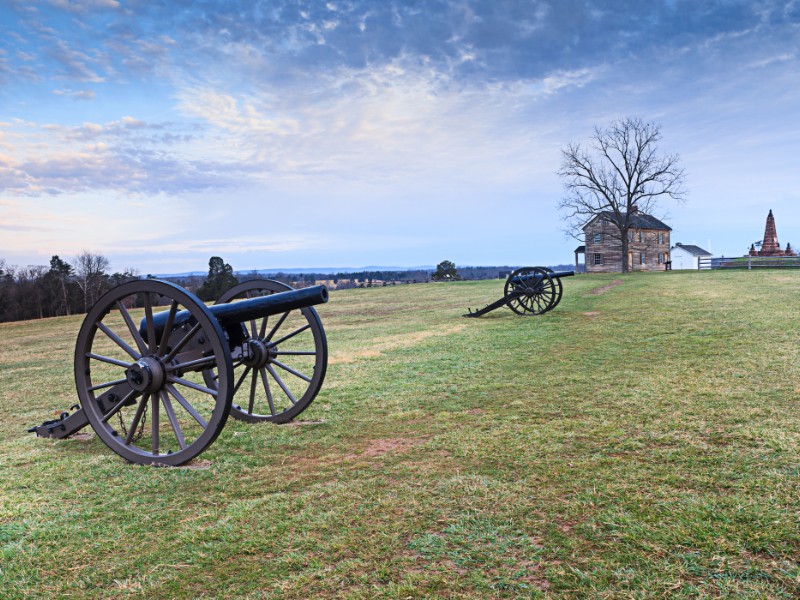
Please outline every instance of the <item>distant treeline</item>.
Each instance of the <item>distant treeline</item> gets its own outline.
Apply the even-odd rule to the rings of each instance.
[[[143,277],[134,269],[127,268],[122,272],[108,273],[109,260],[101,255],[85,252],[69,263],[56,255],[52,257],[49,266],[39,265],[20,267],[6,264],[6,259],[0,258],[0,322],[37,319],[85,313],[103,293],[118,284]],[[327,273],[277,273],[266,276],[297,288],[312,285],[318,282],[330,282],[335,289],[341,289],[431,282],[432,270],[418,269],[406,271],[389,271],[375,270],[355,272]],[[211,301],[236,282],[265,276],[257,272],[235,272],[218,257],[212,257],[209,263],[209,274],[205,276],[192,276],[169,279],[195,293],[203,300]],[[504,277],[516,267],[511,266],[489,267],[467,267],[457,267],[461,280],[484,280]],[[571,270],[573,265],[550,266],[555,270]]]
[[[265,277],[283,282],[294,286],[311,285],[319,281],[331,281],[340,289],[348,287],[364,287],[375,282],[379,285],[387,284],[426,283],[430,282],[434,269],[417,269],[416,270],[398,271],[394,270],[388,271],[377,270],[350,272],[328,273],[304,273],[300,274],[279,272],[267,275],[256,272],[237,272],[236,274],[240,280]],[[520,266],[460,266],[456,269],[462,280],[482,280],[502,278]],[[557,271],[563,271],[574,270],[574,265],[568,264],[560,264],[547,267]],[[205,278],[199,277],[182,278],[182,281],[189,282],[196,280],[202,282]],[[173,281],[180,282],[177,278]]]
[[[388,270],[372,270],[351,272],[325,273],[293,273],[279,272],[266,274],[258,271],[236,271],[235,276],[239,281],[268,278],[282,282],[297,288],[314,285],[320,282],[326,282],[336,289],[346,289],[405,284],[430,283],[433,269],[415,269],[406,271]],[[474,280],[499,278],[499,274],[512,270],[512,267],[464,267],[462,279],[470,279]],[[172,277],[168,279],[196,293],[204,287],[208,287],[209,276],[192,275],[181,277]],[[203,297],[202,291],[198,296],[202,299],[213,299]],[[463,272],[460,267],[459,274]]]
[[[35,319],[85,313],[104,292],[116,285],[140,277],[132,270],[112,273],[108,272],[109,261],[101,255],[84,252],[71,263],[64,261],[56,255],[52,257],[49,266],[35,265],[22,268],[7,265],[5,260],[0,257],[0,322]]]

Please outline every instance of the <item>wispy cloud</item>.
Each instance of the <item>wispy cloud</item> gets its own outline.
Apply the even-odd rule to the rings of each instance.
[[[66,11],[78,13],[83,13],[94,10],[103,9],[107,9],[116,10],[121,8],[121,3],[117,0],[81,0],[77,1],[73,0],[47,0],[52,6]]]
[[[69,194],[97,190],[111,190],[126,194],[190,193],[236,186],[251,167],[217,161],[212,155],[191,156],[186,147],[203,135],[194,128],[168,123],[146,123],[131,116],[107,123],[85,123],[79,126],[67,126],[55,124],[36,125],[18,121],[7,125],[0,135],[0,143],[8,149],[13,144],[13,152],[0,157],[0,193],[25,196]]]
[[[749,201],[741,190],[790,197],[792,140],[796,139],[800,6],[795,0],[700,2],[669,0],[621,4],[615,0],[592,3],[449,0],[421,3],[352,0],[188,3],[47,0],[0,3],[0,16],[7,30],[0,42],[0,192],[8,205],[0,203],[5,246],[38,248],[34,227],[55,227],[45,235],[71,249],[83,238],[127,256],[163,251],[192,258],[212,251],[308,256],[322,239],[331,253],[368,252],[379,245],[395,254],[445,241],[441,228],[426,229],[430,220],[452,222],[445,248],[472,250],[477,235],[500,254],[531,251],[505,232],[507,213],[557,221],[553,206],[560,188],[555,174],[561,146],[590,134],[593,127],[632,113],[663,123],[666,143],[689,161],[690,187],[702,191],[704,205]]]
[[[467,177],[476,173],[493,178],[506,177],[536,149],[520,147],[518,123],[531,114],[542,99],[569,88],[579,88],[591,82],[598,75],[595,69],[555,72],[544,78],[507,83],[462,83],[451,74],[406,57],[387,64],[357,69],[342,69],[289,88],[239,93],[191,84],[178,92],[179,107],[190,117],[203,119],[212,130],[230,139],[240,159],[261,164],[265,176],[304,175],[356,178],[364,181],[421,177],[434,173],[451,176],[458,172]],[[497,162],[507,165],[498,171]]]
[[[96,92],[92,90],[83,90],[61,89],[56,89],[52,92],[54,95],[67,97],[76,100],[94,100],[96,97]]]

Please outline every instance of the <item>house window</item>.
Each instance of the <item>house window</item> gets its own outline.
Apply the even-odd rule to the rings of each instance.
[[[598,244],[602,243],[602,233],[595,233],[593,237],[593,243]]]
[[[664,255],[660,253],[658,255],[657,253],[658,264],[662,264],[664,261]]]
[[[646,263],[645,253],[640,253],[640,263],[641,265],[645,265]]]
[[[642,231],[639,231],[638,234],[638,239],[639,243],[643,243],[644,239],[644,236]]]
[[[603,263],[603,255],[600,253],[595,253],[594,256],[594,265],[602,265]]]
[[[658,242],[659,244],[663,244],[664,242],[664,235],[663,233],[659,233],[658,236]]]
[[[633,242],[634,238],[634,233],[631,231],[629,231],[628,234],[628,240],[629,242]]]

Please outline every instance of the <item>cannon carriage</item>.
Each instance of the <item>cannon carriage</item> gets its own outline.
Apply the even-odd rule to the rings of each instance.
[[[468,309],[468,313],[462,316],[472,318],[479,317],[504,306],[508,306],[514,313],[523,316],[531,316],[543,314],[555,308],[561,300],[563,293],[563,286],[561,278],[575,275],[574,271],[566,271],[556,272],[551,269],[543,267],[523,267],[513,271],[507,278],[504,285],[504,294],[502,298],[478,310]]]
[[[296,417],[311,404],[322,386],[327,366],[327,340],[315,306],[328,301],[328,290],[322,285],[296,290],[277,281],[253,279],[234,286],[209,307],[179,285],[152,279],[128,282],[114,288],[99,299],[86,316],[79,331],[74,355],[74,373],[79,403],[76,411],[28,430],[42,437],[65,438],[89,425],[109,448],[132,463],[174,466],[184,464],[202,453],[220,435],[229,415],[242,421],[284,423]]]

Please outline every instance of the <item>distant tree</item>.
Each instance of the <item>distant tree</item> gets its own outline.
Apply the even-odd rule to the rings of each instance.
[[[628,232],[637,213],[652,215],[660,199],[667,197],[680,202],[684,200],[684,173],[677,155],[660,155],[656,146],[661,139],[660,126],[635,118],[626,118],[611,124],[606,130],[596,127],[589,150],[573,142],[562,153],[562,164],[558,173],[563,181],[566,194],[559,204],[559,209],[563,211],[568,233],[577,239],[582,239],[583,226],[602,213],[610,215],[609,220],[619,232],[618,240],[622,248],[622,272],[628,272]]]
[[[88,312],[89,308],[94,304],[99,297],[108,287],[106,271],[109,265],[108,259],[104,256],[85,251],[76,258],[73,264],[76,276],[76,282],[80,288],[83,294],[83,308],[84,312]]]
[[[224,262],[222,258],[214,256],[209,259],[209,271],[206,280],[203,284],[197,291],[197,295],[201,300],[208,301],[216,300],[226,291],[238,283],[238,279],[234,276],[232,267]]]
[[[439,263],[431,277],[435,281],[445,281],[460,280],[461,278],[454,263],[450,261],[446,260]]]
[[[45,275],[45,284],[48,290],[50,298],[50,312],[51,316],[69,315],[72,313],[71,292],[75,285],[73,280],[74,276],[74,269],[69,263],[63,260],[57,255],[52,255],[50,262],[50,269]]]
[[[108,277],[110,286],[114,286],[119,285],[126,282],[135,280],[139,279],[139,275],[137,270],[133,268],[125,268],[123,272],[116,272],[112,274]],[[150,278],[154,278],[151,275]]]
[[[4,259],[0,264],[0,322],[7,321],[11,321],[17,318],[15,309],[16,303],[15,267],[7,265]]]

